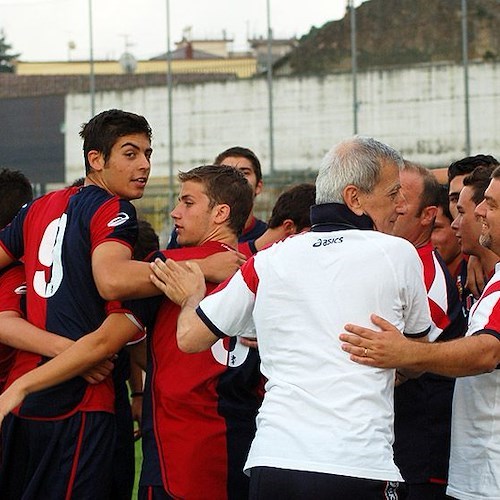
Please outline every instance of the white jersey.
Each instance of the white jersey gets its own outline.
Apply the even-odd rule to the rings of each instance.
[[[244,265],[231,280],[201,302],[198,314],[214,332],[232,336],[256,328],[262,362],[261,369],[268,381],[264,401],[257,419],[257,431],[245,468],[264,466],[335,474],[361,478],[395,481],[402,479],[393,459],[393,405],[394,371],[357,365],[341,350],[339,336],[348,322],[371,327],[370,314],[375,313],[387,319],[407,334],[425,335],[430,325],[428,302],[422,276],[422,265],[414,247],[405,240],[373,231],[352,229],[330,232],[310,232],[291,237],[257,254]]]
[[[480,375],[460,378],[456,380],[453,404],[451,444],[448,495],[465,500],[487,499],[492,500],[500,500],[500,368],[492,372]],[[495,274],[488,283],[480,298],[472,307],[469,318],[468,336],[481,331],[500,332],[500,267],[497,263]]]

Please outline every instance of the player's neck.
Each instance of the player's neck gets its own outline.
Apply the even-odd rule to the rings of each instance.
[[[200,245],[210,241],[216,241],[224,244],[232,248],[237,249],[238,247],[238,241],[237,237],[233,231],[226,226],[218,226],[205,237],[199,244]]]

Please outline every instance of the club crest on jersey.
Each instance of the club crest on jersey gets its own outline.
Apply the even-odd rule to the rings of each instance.
[[[128,214],[124,212],[120,212],[117,216],[108,222],[107,226],[110,227],[116,227],[124,223],[130,219],[128,218],[130,218]]]

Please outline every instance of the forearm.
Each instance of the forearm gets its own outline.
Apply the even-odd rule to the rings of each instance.
[[[73,344],[74,342],[67,338],[38,328],[19,316],[18,312],[10,311],[0,312],[0,342],[20,350],[36,353],[48,357],[55,357]]]
[[[136,299],[160,295],[161,293],[151,281],[150,277],[151,273],[150,263],[131,260],[117,262],[104,272],[100,271],[97,279],[97,273],[94,273],[100,294],[105,300],[123,300]]]
[[[132,370],[131,378],[129,379],[132,392],[136,391],[135,390],[132,384],[132,380],[136,380],[136,375],[134,375],[134,370],[139,370],[146,371],[147,359],[147,355],[146,340],[145,340],[126,348],[129,352],[132,367],[136,366]],[[142,386],[142,373],[141,375],[141,388]]]
[[[491,335],[480,334],[445,342],[438,342],[427,344],[412,342],[406,354],[403,367],[415,371],[423,371],[451,377],[471,376],[493,371],[500,362],[500,341]]]
[[[15,382],[18,390],[20,390],[25,394],[29,394],[63,382],[81,374],[114,355],[137,331],[137,327],[123,314],[111,314],[99,329],[82,337],[70,347],[53,359],[22,376]]]
[[[218,339],[200,319],[196,312],[198,301],[188,301],[182,308],[178,318],[177,329],[177,342],[180,350],[187,353],[194,353],[201,352],[210,348]]]

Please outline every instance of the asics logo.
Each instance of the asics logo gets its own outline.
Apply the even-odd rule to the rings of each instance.
[[[343,241],[343,236],[339,236],[341,237],[320,238],[311,246],[315,247],[328,246],[328,245],[342,243]]]
[[[110,227],[115,227],[120,225],[124,223],[129,220],[129,216],[128,214],[124,212],[120,212],[117,216],[108,222],[107,226]]]
[[[14,293],[18,295],[25,295],[27,291],[27,287],[26,284],[24,284],[18,287],[14,290]]]

